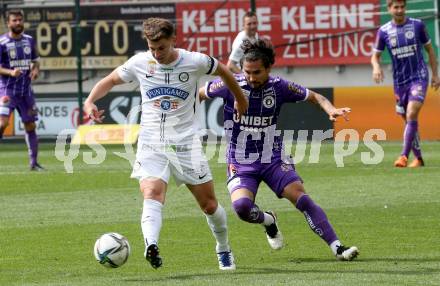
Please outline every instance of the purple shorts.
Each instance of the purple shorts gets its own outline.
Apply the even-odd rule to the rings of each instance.
[[[12,112],[17,109],[23,123],[34,122],[38,120],[38,111],[36,106],[34,97],[32,96],[14,97],[0,96],[0,116],[4,116],[9,117]]]
[[[228,177],[227,184],[230,194],[236,190],[242,188],[247,189],[253,193],[255,198],[257,193],[258,188],[261,181],[265,182],[272,191],[280,198],[285,187],[290,183],[298,181],[303,182],[302,180],[296,172],[293,162],[289,163],[285,163],[280,157],[276,158],[272,158],[272,163],[264,163],[257,162],[250,164],[244,164],[232,163],[228,164],[227,177]]]
[[[407,107],[409,101],[413,101],[424,102],[426,95],[428,85],[428,81],[415,81],[410,83],[403,86],[395,86],[394,91],[396,99],[396,112],[401,115],[405,115]]]

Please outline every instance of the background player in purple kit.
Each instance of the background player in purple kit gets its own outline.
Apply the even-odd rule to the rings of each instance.
[[[248,41],[243,42],[244,56],[241,61],[243,74],[235,76],[243,91],[249,98],[249,107],[246,113],[239,118],[234,109],[234,98],[223,82],[219,79],[208,82],[205,88],[199,91],[201,99],[220,97],[224,100],[224,111],[225,129],[229,140],[227,153],[228,173],[228,187],[231,197],[233,207],[239,218],[249,223],[262,224],[265,228],[268,241],[272,249],[280,249],[283,245],[283,237],[278,228],[275,214],[271,211],[262,212],[254,202],[259,184],[264,181],[279,198],[286,198],[295,205],[297,209],[303,213],[311,229],[325,241],[339,260],[353,260],[358,254],[357,246],[346,247],[341,244],[325,213],[305,192],[302,180],[296,172],[291,158],[283,158],[282,139],[278,136],[274,136],[278,117],[283,103],[290,102],[309,101],[319,105],[329,116],[330,120],[334,120],[339,116],[345,116],[350,112],[349,108],[335,108],[325,97],[299,85],[285,80],[279,77],[273,77],[269,74],[275,58],[275,52],[270,42],[266,40],[257,40],[254,44]]]
[[[437,90],[440,85],[440,79],[438,75],[436,56],[424,24],[421,20],[410,18],[405,16],[406,8],[406,1],[387,0],[388,10],[392,17],[392,20],[380,27],[377,33],[376,41],[371,61],[373,69],[373,78],[377,84],[382,82],[384,78],[383,72],[380,66],[380,57],[386,46],[391,56],[393,69],[394,91],[396,99],[396,112],[402,116],[406,123],[404,133],[404,137],[403,148],[401,154],[395,162],[393,166],[400,167],[407,167],[408,156],[411,150],[413,151],[415,158],[408,167],[419,167],[424,166],[421,150],[419,145],[418,122],[418,116],[423,105],[428,85],[429,77],[429,73],[426,65],[424,61],[422,48],[424,47],[428,54],[432,74],[431,85]]]
[[[31,170],[39,171],[44,169],[37,163],[38,148],[38,139],[36,133],[37,109],[35,103],[34,95],[31,86],[31,81],[38,77],[39,69],[38,54],[36,50],[34,39],[30,36],[23,33],[24,29],[23,22],[23,13],[19,10],[12,10],[7,12],[7,24],[9,32],[0,36],[0,120],[0,139],[8,124],[10,114],[16,109],[18,110],[26,132],[25,136],[29,151],[30,165]]]

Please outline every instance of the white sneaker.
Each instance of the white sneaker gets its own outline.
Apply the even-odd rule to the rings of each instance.
[[[346,247],[342,245],[340,245],[337,249],[337,251],[336,258],[341,261],[350,261],[357,257],[359,253],[359,251],[357,247],[356,246]]]
[[[279,229],[277,223],[277,218],[274,212],[272,211],[266,211],[265,213],[269,214],[270,215],[274,218],[274,223],[268,226],[264,226],[266,230],[266,235],[268,242],[272,249],[277,250],[281,249],[283,246],[283,238],[282,234]]]
[[[234,257],[232,251],[224,251],[226,252],[221,252],[217,253],[218,260],[219,264],[219,269],[222,270],[235,270],[236,268],[235,262],[234,261]]]

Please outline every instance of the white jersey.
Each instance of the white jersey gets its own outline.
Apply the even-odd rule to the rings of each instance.
[[[237,35],[233,42],[232,49],[231,54],[230,52],[229,60],[233,61],[239,64],[241,59],[244,55],[244,51],[241,48],[241,44],[245,41],[243,40],[248,40],[254,43],[257,38],[258,40],[258,36],[256,33],[255,38],[250,38],[246,35],[245,31],[240,31]]]
[[[138,139],[152,144],[191,144],[197,129],[195,114],[199,105],[198,94],[198,82],[201,76],[213,74],[217,70],[218,64],[217,60],[204,54],[196,52],[191,52],[181,49],[176,49],[179,57],[173,62],[167,65],[161,64],[155,60],[150,51],[139,53],[135,55],[117,69],[118,74],[123,81],[128,82],[135,80],[139,82],[142,100],[141,128]]]

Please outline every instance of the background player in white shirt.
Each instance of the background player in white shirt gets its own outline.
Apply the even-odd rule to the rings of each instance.
[[[218,204],[214,191],[211,173],[200,143],[194,124],[198,100],[198,80],[203,74],[219,75],[235,95],[237,112],[241,115],[247,108],[247,100],[234,78],[225,66],[207,55],[175,48],[176,39],[174,26],[169,20],[158,18],[150,18],[143,22],[143,32],[150,51],[137,54],[96,84],[84,104],[84,111],[96,122],[102,122],[104,110],[98,110],[94,102],[103,97],[116,85],[135,80],[139,82],[142,100],[141,129],[138,142],[138,147],[132,177],[139,180],[144,199],[141,225],[146,248],[145,256],[154,269],[162,266],[162,259],[159,253],[158,243],[162,220],[162,210],[170,174],[172,173],[177,183],[185,183],[194,196],[207,219],[208,223],[217,242],[216,249],[220,270],[235,270],[234,259],[228,241],[225,209]]]
[[[244,54],[244,52],[241,46],[244,41],[248,40],[253,43],[258,39],[257,29],[258,27],[258,21],[257,17],[255,13],[249,10],[243,17],[243,31],[239,32],[233,42],[232,48],[227,65],[230,71],[234,73],[241,73],[240,61]]]

